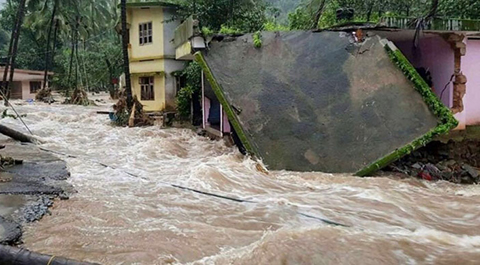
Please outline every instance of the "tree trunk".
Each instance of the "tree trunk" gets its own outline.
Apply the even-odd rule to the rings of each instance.
[[[48,75],[50,52],[51,35],[53,27],[54,27],[55,19],[56,12],[58,4],[58,0],[54,0],[54,5],[50,22],[47,39],[47,44],[45,58],[45,65],[44,78],[43,89],[46,89],[48,79]]]
[[[24,15],[26,0],[21,0],[18,9],[17,18],[17,22],[14,29],[15,33],[11,59],[10,64],[10,72],[9,83],[8,83],[5,95],[6,96],[5,105],[6,106],[8,106],[8,99],[10,99],[10,92],[13,81],[14,74],[15,68],[15,61],[17,53],[21,27],[23,23],[23,19]]]
[[[129,63],[128,50],[129,38],[127,30],[127,19],[126,0],[121,0],[121,10],[122,32],[122,46],[123,50],[124,68],[125,79],[126,87],[127,105],[128,109],[131,109],[133,105],[133,101],[131,85],[131,79],[130,74]]]
[[[15,26],[17,23],[16,21],[11,35],[8,53],[7,61],[5,66],[3,79],[1,88],[4,93],[6,92],[7,80],[10,63],[12,56],[12,52],[14,40],[15,32]],[[17,21],[19,17],[17,13]]]
[[[79,65],[80,65],[78,53],[78,31],[76,32],[75,47],[75,55],[76,59],[75,76],[75,89],[78,89],[79,77],[79,70],[80,72]]]
[[[113,75],[112,66],[106,54],[105,55],[105,59],[107,67],[109,71],[109,78],[110,76],[109,83],[109,88],[110,94],[113,100],[114,98],[115,100],[115,88],[113,82]]]
[[[7,265],[23,264],[38,265],[42,265],[46,264],[53,265],[94,265],[93,263],[81,262],[76,261],[60,257],[39,254],[23,249],[7,246],[0,246],[0,264]]]
[[[75,53],[75,44],[77,32],[78,24],[78,17],[76,17],[76,23],[73,30],[72,31],[72,49],[70,57],[69,69],[69,73],[67,87],[67,91],[66,95],[69,96],[71,80],[73,64],[73,61]]]
[[[440,0],[432,0],[432,4],[429,12],[427,16],[426,15],[426,19],[434,18],[436,15],[438,9],[439,1]]]
[[[367,22],[370,22],[371,17],[373,10],[374,5],[374,1],[371,1],[369,4],[367,14]]]
[[[53,39],[53,43],[51,55],[51,66],[54,67],[55,63],[55,59],[56,45],[58,34],[59,22],[57,19],[55,22],[55,27]]]
[[[12,129],[8,127],[1,124],[0,125],[0,133],[7,136],[12,138],[13,139],[21,142],[30,143],[37,143],[38,141],[35,137],[27,135]]]
[[[5,102],[5,106],[9,105],[8,104],[8,92],[9,94],[8,87],[11,85],[7,81],[9,70],[14,72],[13,68],[14,68],[13,64],[15,60],[16,52],[14,54],[15,45],[18,45],[18,40],[20,33],[20,31],[23,20],[25,4],[26,0],[22,0],[19,5],[17,12],[15,23],[12,32],[9,47],[7,62],[4,70],[4,74],[2,84],[2,90]]]
[[[19,14],[19,10],[18,10],[14,25],[13,24],[14,28],[12,30],[7,58],[6,66],[5,66],[3,79],[2,84],[2,92],[6,92],[6,86],[8,75],[9,68],[10,66],[10,62],[12,57],[12,53],[15,36],[15,32],[16,26],[20,17]],[[12,8],[12,4],[11,1],[8,1],[9,7]]]
[[[69,95],[71,80],[72,71],[74,55],[75,50],[74,41],[74,31],[73,29],[72,36],[72,44],[70,58],[69,68],[69,72],[67,86],[66,96],[68,97]]]
[[[318,27],[319,21],[323,13],[324,8],[326,3],[326,0],[322,0],[316,13],[312,24],[312,29],[317,29]]]

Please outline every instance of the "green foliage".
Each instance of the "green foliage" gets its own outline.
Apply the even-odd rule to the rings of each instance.
[[[222,25],[220,29],[219,33],[223,34],[227,34],[231,35],[236,34],[240,34],[243,32],[240,29],[232,27],[230,27],[226,25]]]
[[[382,16],[400,16],[419,17],[427,15],[430,12],[432,0],[425,1],[405,0],[393,0],[389,1],[375,0],[327,0],[325,8],[323,10],[318,27],[325,28],[348,21],[337,21],[336,16],[336,11],[340,8],[353,8],[356,13],[352,22],[378,22]],[[295,0],[267,0],[271,5],[276,6],[285,5],[289,7],[288,22],[290,29],[295,30],[309,29],[312,25],[315,14],[318,9],[321,0],[298,0],[296,8],[290,7],[290,1],[295,2]],[[440,0],[436,16],[440,17],[449,18],[480,19],[480,1],[468,0]]]
[[[257,48],[261,48],[262,46],[261,33],[262,32],[258,31],[257,32],[253,34],[253,39],[254,47]]]
[[[202,71],[201,67],[197,62],[193,61],[194,62],[190,62],[180,74],[180,77],[185,80],[185,86],[181,88],[178,94],[176,99],[177,107],[177,112],[181,118],[186,119],[190,117],[191,113],[191,103],[194,95],[196,94],[200,95],[201,87],[202,89],[201,79],[201,75]]]
[[[262,0],[198,0],[194,1],[188,0],[176,0],[183,7],[180,11],[180,16],[185,18],[193,14],[198,18],[203,27],[207,27],[215,32],[219,32],[223,26],[237,30],[241,32],[254,32],[261,29],[266,19],[265,14],[266,6]]]
[[[52,53],[52,47],[55,46],[54,63],[49,65],[49,70],[56,72],[51,83],[57,89],[71,89],[75,87],[75,77],[78,70],[78,86],[88,87],[92,90],[104,90],[110,85],[110,70],[106,64],[106,57],[112,64],[112,76],[117,77],[122,73],[120,44],[118,36],[114,29],[118,19],[116,0],[92,0],[80,1],[58,0],[58,4],[55,19],[58,25],[58,39],[53,44],[53,29],[52,31],[50,53]],[[46,45],[53,8],[54,0],[29,0],[25,20],[21,29],[16,62],[16,68],[38,70],[45,70]],[[8,53],[8,42],[16,15],[17,1],[11,1],[11,5],[7,3],[0,12],[0,57],[6,57]],[[69,83],[69,67],[71,51],[73,30],[77,16],[81,17],[78,34],[79,43],[78,60],[75,55],[72,73]]]
[[[190,118],[191,112],[191,106],[192,98],[194,93],[194,89],[189,85],[185,87],[181,88],[179,92],[178,93],[176,100],[177,107],[177,111],[181,118],[186,119]]]
[[[312,13],[305,9],[306,8],[299,7],[293,12],[288,15],[289,27],[293,30],[305,30],[310,28],[312,23]]]
[[[116,77],[120,76],[122,72],[121,62],[121,45],[115,42],[112,43],[105,41],[92,45],[86,49],[80,48],[78,52],[78,63],[75,55],[71,76],[69,79],[70,70],[69,72],[71,48],[64,48],[56,55],[55,60],[56,64],[54,70],[56,73],[52,81],[53,85],[60,90],[65,90],[74,88],[77,81],[80,87],[88,88],[94,91],[107,90],[110,84],[110,73],[106,63],[106,57],[112,64],[112,76]],[[78,70],[78,80],[74,79]]]
[[[187,86],[191,86],[194,91],[200,91],[202,87],[201,80],[201,71],[202,71],[201,67],[197,62],[193,61],[189,63],[188,63],[187,67],[182,71],[182,75],[185,79]]]
[[[19,117],[22,118],[27,117],[27,114],[23,114],[19,116],[18,116],[15,114],[10,114],[8,113],[8,109],[6,109],[2,112],[1,119],[3,119],[9,117],[9,118],[18,119]]]
[[[323,12],[319,22],[318,28],[327,28],[336,24],[337,24],[336,15],[336,10],[340,7],[336,1],[330,1],[326,6]]]
[[[438,14],[444,17],[451,18],[476,19],[480,19],[480,1],[468,0],[445,0],[443,1],[439,1]]]
[[[213,31],[207,27],[202,27],[202,31],[201,29],[203,36],[210,36],[214,34],[214,31]]]
[[[289,31],[290,29],[289,27],[284,25],[278,24],[272,21],[267,21],[263,26],[263,30],[266,31]]]
[[[283,25],[288,24],[288,14],[296,9],[298,6],[302,1],[300,0],[265,0],[267,4],[267,17],[272,18],[274,19],[276,23],[283,24]]]

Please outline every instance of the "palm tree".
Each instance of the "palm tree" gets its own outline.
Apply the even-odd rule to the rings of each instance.
[[[125,78],[126,86],[127,106],[129,110],[132,108],[133,104],[133,100],[131,86],[131,82],[129,64],[128,50],[129,38],[127,30],[126,4],[126,0],[121,0],[121,13],[122,35],[122,42],[123,54],[124,64],[123,62]]]
[[[84,0],[80,1],[62,0],[29,0],[28,5],[30,13],[27,17],[26,22],[26,26],[30,28],[35,33],[37,41],[46,43],[47,47],[45,57],[45,73],[44,80],[47,79],[47,72],[54,63],[57,38],[64,43],[72,43],[71,49],[70,64],[68,71],[69,85],[71,80],[76,80],[78,78],[72,79],[73,74],[76,76],[77,69],[83,57],[79,55],[78,43],[82,43],[85,51],[89,43],[96,43],[100,39],[97,37],[114,39],[118,38],[113,29],[118,20],[116,0]],[[53,38],[53,49],[52,46],[52,29],[54,29]]]
[[[326,4],[326,0],[321,0],[319,4],[318,2],[318,7],[316,10],[314,18],[313,17],[312,29],[317,29],[318,27],[319,22]],[[313,5],[315,1],[312,1],[311,5]]]
[[[54,55],[53,53],[51,57],[50,54],[50,46],[52,29],[53,29],[55,21],[55,17],[58,6],[58,1],[60,0],[53,0],[54,4],[51,17],[49,29],[48,30],[47,45],[45,57],[45,64],[44,79],[43,88],[45,91],[48,77],[49,62],[49,58],[52,57],[52,62],[53,60]],[[56,36],[55,35],[54,42],[54,47],[56,39],[55,41]],[[56,32],[57,28],[55,25],[55,30]]]
[[[3,83],[5,87],[7,74],[10,67],[10,72],[9,81],[6,86],[6,90],[4,94],[5,100],[4,98],[5,106],[8,106],[8,100],[10,97],[10,91],[13,81],[14,72],[15,68],[15,61],[17,53],[18,47],[18,39],[19,41],[21,27],[23,23],[23,19],[25,11],[25,6],[26,0],[20,0],[19,4],[16,18],[16,22],[12,31],[12,35],[10,43],[7,66],[5,68]]]

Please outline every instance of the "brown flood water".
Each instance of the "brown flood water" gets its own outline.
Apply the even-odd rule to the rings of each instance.
[[[480,188],[476,186],[461,186],[448,183],[429,183],[411,179],[398,179],[393,177],[365,178],[318,173],[274,172],[266,175],[256,170],[255,162],[242,156],[233,148],[195,135],[192,131],[180,129],[136,128],[116,128],[111,126],[107,116],[94,114],[96,110],[107,108],[37,104],[17,107],[21,113],[28,113],[26,120],[35,134],[47,141],[42,147],[84,158],[65,158],[72,175],[69,181],[79,192],[66,201],[57,201],[51,210],[52,214],[33,224],[28,225],[24,237],[25,247],[34,251],[105,264],[455,264],[480,264]],[[235,202],[174,188],[164,183],[172,183],[204,191],[248,200],[253,202]],[[331,220],[349,227],[333,226],[302,214]],[[19,121],[7,119],[1,121],[21,129]],[[105,168],[94,162],[106,163],[118,169]],[[134,177],[124,172],[130,172],[140,177]]]

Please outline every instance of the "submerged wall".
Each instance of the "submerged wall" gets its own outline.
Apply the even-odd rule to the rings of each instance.
[[[212,42],[209,50],[197,55],[216,94],[225,108],[229,118],[248,150],[260,157],[270,169],[284,169],[298,171],[356,172],[386,157],[391,160],[401,153],[396,151],[432,132],[440,122],[428,107],[442,108],[433,94],[421,81],[417,81],[430,105],[426,104],[414,85],[405,75],[411,65],[406,61],[399,62],[404,72],[394,63],[377,36],[360,45],[352,44],[348,34],[335,32],[262,32],[262,48],[254,48],[252,35],[247,35],[225,41]],[[417,141],[411,148],[416,148],[423,141]],[[408,76],[414,80],[418,80],[417,76]]]

